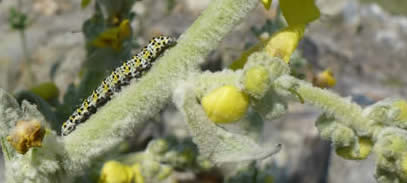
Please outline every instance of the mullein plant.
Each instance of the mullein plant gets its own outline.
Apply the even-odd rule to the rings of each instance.
[[[378,156],[375,176],[378,182],[407,182],[407,134],[405,129],[407,121],[407,102],[399,98],[386,99],[364,108],[328,90],[313,85],[290,75],[290,58],[304,34],[307,24],[319,17],[319,11],[312,0],[280,0],[280,8],[289,26],[276,32],[269,38],[261,39],[258,44],[243,53],[241,58],[228,68],[218,72],[200,72],[198,67],[209,53],[218,46],[221,40],[252,10],[257,6],[260,0],[214,0],[202,14],[180,37],[175,46],[167,50],[150,71],[141,79],[125,88],[68,136],[61,137],[51,128],[46,119],[33,104],[24,101],[20,106],[12,96],[0,89],[0,129],[1,143],[6,165],[6,182],[72,182],[76,176],[82,175],[89,165],[113,150],[128,137],[140,132],[146,124],[148,119],[158,114],[165,105],[172,100],[183,114],[196,148],[193,144],[181,142],[172,143],[162,139],[153,140],[144,151],[130,154],[104,163],[98,182],[158,182],[167,178],[174,169],[189,167],[205,169],[228,162],[240,162],[246,160],[260,160],[271,156],[279,151],[282,145],[278,144],[259,144],[255,134],[259,133],[256,128],[247,128],[247,133],[238,133],[229,130],[229,126],[253,123],[259,121],[276,119],[287,113],[288,101],[293,99],[301,103],[308,103],[324,112],[316,121],[316,125],[322,137],[332,142],[337,154],[345,159],[356,160],[365,159],[372,151]],[[89,44],[98,47],[110,46],[114,50],[121,50],[122,35],[127,35],[122,28],[127,27],[128,22],[108,18],[109,21],[116,22],[119,28],[99,34],[104,36],[94,38]],[[261,175],[256,182],[273,182],[273,177],[265,170],[258,174],[253,172],[247,176]],[[329,72],[320,76],[330,87],[335,79]],[[270,8],[271,0],[261,0],[265,7]],[[100,0],[95,2],[101,4],[109,2]],[[88,22],[99,21],[98,17]],[[113,36],[116,41],[107,41]],[[257,166],[249,164],[248,168]]]

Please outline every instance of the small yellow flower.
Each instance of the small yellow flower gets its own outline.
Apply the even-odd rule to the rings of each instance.
[[[11,132],[11,133],[7,138],[8,142],[14,147],[17,152],[21,154],[25,154],[31,147],[41,147],[42,145],[42,141],[45,135],[45,130],[41,125],[40,121],[36,120],[32,120],[30,121],[19,121],[17,122],[15,127]]]
[[[359,139],[359,152],[355,152],[353,148],[351,147],[341,147],[336,149],[336,153],[342,157],[346,159],[355,160],[362,160],[367,158],[371,151],[373,146],[373,142],[370,139],[362,137],[360,138]]]
[[[269,73],[266,68],[265,68],[261,66],[257,66],[250,68],[245,74],[245,78],[244,83],[245,89],[248,93],[259,97],[263,96],[266,90],[267,90],[268,84],[270,80],[269,75]]]
[[[126,19],[122,21],[118,27],[114,27],[106,30],[100,34],[97,38],[94,39],[91,43],[93,46],[102,48],[105,47],[111,47],[117,51],[121,49],[122,43],[123,41],[131,36],[131,32],[132,30],[128,19]]]
[[[331,88],[336,85],[336,80],[331,70],[329,69],[327,69],[325,70],[317,75],[317,76],[313,78],[313,84],[316,86],[323,88]]]
[[[290,26],[274,34],[273,34],[272,38],[268,41],[265,47],[265,50],[270,56],[275,57],[279,57],[281,58],[288,63],[290,59],[291,55],[295,50],[300,40],[302,39],[305,28],[305,25],[298,25],[294,26]]]
[[[264,6],[267,10],[269,10],[272,3],[272,0],[261,0]]]
[[[248,96],[244,92],[240,91],[237,87],[229,85],[228,86],[224,86],[214,90],[202,98],[202,105],[209,119],[217,123],[229,123],[237,120],[244,116],[248,108],[249,100]]]
[[[132,183],[134,175],[132,168],[119,162],[115,161],[109,161],[104,164],[104,165],[101,171],[101,175],[99,181],[97,182],[102,183]]]

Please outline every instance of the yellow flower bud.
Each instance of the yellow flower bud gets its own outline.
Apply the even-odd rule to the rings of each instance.
[[[232,122],[238,120],[243,117],[246,112],[248,108],[249,98],[244,92],[240,91],[237,87],[229,85],[230,86],[224,86],[217,89],[211,92],[202,98],[202,105],[209,119],[217,123],[227,123]]]
[[[137,164],[132,165],[132,167],[131,167],[135,175],[135,178],[134,183],[144,183],[144,179],[141,173],[141,168],[139,163],[135,163]]]
[[[268,42],[265,48],[265,50],[270,56],[275,57],[279,57],[281,58],[288,63],[289,63],[290,57],[291,55],[295,50],[300,40],[302,39],[305,28],[305,25],[297,25],[295,26],[290,26],[274,34],[273,35],[272,37]]]
[[[400,112],[397,118],[402,121],[407,121],[407,102],[404,100],[399,100],[397,101],[392,104],[393,106],[398,108],[400,111]]]
[[[245,89],[248,93],[253,95],[254,96],[262,97],[266,91],[268,87],[269,82],[270,82],[269,74],[267,70],[267,69],[261,66],[255,66],[251,68],[245,73],[245,78],[244,83]]]
[[[100,178],[98,182],[101,183],[132,183],[133,177],[134,177],[134,173],[131,167],[128,166],[120,163],[116,161],[109,161],[104,164],[104,165],[101,171],[101,175]]]
[[[359,138],[360,153],[360,157],[363,159],[367,158],[367,157],[370,153],[372,149],[373,146],[373,142],[368,138]]]
[[[10,136],[7,136],[7,139],[10,144],[14,147],[17,152],[21,154],[25,154],[31,147],[41,147],[42,145],[42,141],[45,135],[45,130],[41,125],[41,123],[37,120],[33,120],[29,121],[19,121],[17,122],[15,127],[11,132]]]
[[[313,84],[316,86],[323,88],[329,88],[333,87],[336,83],[336,80],[334,76],[333,75],[332,71],[329,69],[327,69],[325,70],[317,75],[317,76],[313,78]]]
[[[361,137],[363,138],[359,138],[359,152],[355,152],[353,148],[351,147],[341,147],[336,149],[336,153],[340,156],[346,159],[355,160],[362,160],[367,158],[371,151],[373,146],[373,142],[370,139]]]

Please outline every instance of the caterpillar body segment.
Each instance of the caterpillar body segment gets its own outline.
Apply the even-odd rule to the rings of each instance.
[[[87,120],[92,114],[96,113],[98,108],[102,106],[111,99],[114,93],[119,92],[122,86],[128,85],[132,79],[137,79],[143,76],[143,73],[147,72],[152,66],[157,57],[158,57],[163,53],[166,48],[173,46],[176,42],[175,38],[164,36],[159,36],[152,39],[147,46],[146,46],[137,54],[117,68],[107,77],[103,80],[101,84],[94,90],[90,96],[86,98],[67,120],[63,123],[61,133],[64,137],[69,134],[76,129],[77,125]]]

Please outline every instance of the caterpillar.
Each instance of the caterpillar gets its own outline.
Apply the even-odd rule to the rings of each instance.
[[[176,40],[174,38],[165,36],[158,36],[151,39],[148,45],[144,47],[141,51],[130,59],[125,62],[120,66],[115,69],[109,76],[105,78],[102,82],[92,93],[89,97],[87,97],[68,119],[68,120],[63,123],[61,132],[62,136],[66,136],[76,129],[77,125],[87,120],[92,114],[96,113],[97,109],[102,106],[111,99],[114,93],[120,91],[121,87],[129,84],[132,79],[136,79],[141,77],[146,72],[151,68],[154,62],[166,48],[170,47],[176,43]]]

